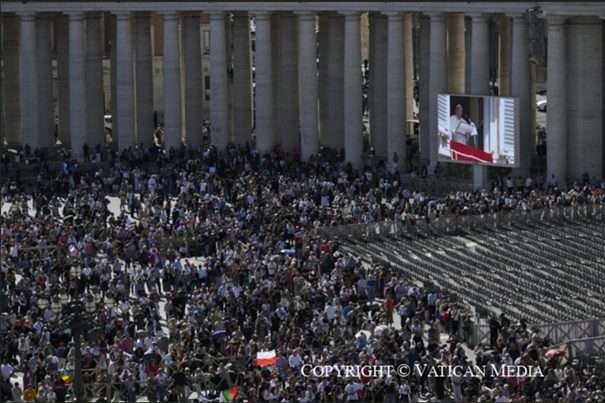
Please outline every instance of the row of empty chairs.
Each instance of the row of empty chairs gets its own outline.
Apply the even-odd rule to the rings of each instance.
[[[450,235],[418,233],[396,236],[391,234],[368,241],[342,240],[344,249],[367,262],[377,261],[395,268],[416,281],[433,283],[441,289],[446,290],[481,311],[502,312],[513,318],[527,318],[530,323],[547,323],[602,318],[605,309],[605,222],[586,218],[562,224],[547,223],[515,224],[509,228],[487,229],[475,229]]]

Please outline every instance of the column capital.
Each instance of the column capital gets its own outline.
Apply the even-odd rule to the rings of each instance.
[[[136,19],[140,20],[147,19],[151,19],[151,12],[141,11],[139,12],[135,12],[134,15]]]
[[[564,26],[566,21],[568,18],[567,16],[555,15],[548,15],[544,17],[547,22],[548,28],[548,29],[552,29],[559,28]]]
[[[200,12],[194,11],[184,11],[186,12],[182,12],[181,15],[184,18],[200,18]]]
[[[84,18],[85,14],[84,12],[74,11],[75,12],[68,11],[70,12],[65,12],[69,19],[69,21],[82,21]]]
[[[294,18],[298,16],[293,12],[289,12],[285,11],[287,12],[280,12],[279,15],[282,18]]]
[[[388,17],[389,21],[394,20],[403,20],[404,15],[405,13],[404,12],[396,11],[387,11],[381,13]]]
[[[350,20],[353,19],[359,19],[361,15],[361,13],[357,11],[342,11],[338,12],[339,15],[343,15],[345,18]]]
[[[247,12],[249,11],[242,10],[240,11],[236,11],[232,12],[233,18],[236,19],[247,19],[250,17],[250,13]]]
[[[102,16],[102,12],[92,11],[90,12],[86,12],[85,14],[85,18],[88,19],[100,19]]]
[[[17,12],[16,15],[19,16],[21,21],[35,21],[35,20],[37,13],[33,11],[25,11],[23,12]]]
[[[489,15],[484,13],[466,13],[465,15],[471,18],[472,20],[472,22],[487,22],[489,19]]]
[[[50,20],[51,18],[51,14],[49,13],[41,13],[43,12],[36,14],[36,18],[39,20]]]
[[[600,18],[596,16],[576,16],[572,17],[569,17],[566,22],[567,24],[582,25],[590,25],[599,24],[602,22],[597,18]]]
[[[116,11],[111,13],[114,14],[118,20],[126,20],[131,18],[132,16],[132,12],[128,11]]]
[[[514,24],[515,22],[520,23],[524,22],[527,23],[528,21],[527,17],[527,13],[523,12],[518,12],[516,13],[506,13],[506,16],[512,18]]]
[[[254,15],[256,20],[269,20],[272,14],[271,12],[265,11],[254,11],[253,13]]]
[[[317,15],[316,12],[312,11],[295,11],[294,14],[295,15],[299,17],[299,19],[303,20],[306,19],[315,19]]]
[[[176,11],[165,11],[167,12],[162,12],[160,13],[162,16],[164,20],[174,20],[178,19],[180,13]]]
[[[211,21],[224,21],[226,13],[223,11],[212,11],[207,13],[208,16]]]
[[[446,17],[446,13],[440,12],[428,12],[430,13],[425,13],[429,18],[430,16],[431,21],[445,21]]]

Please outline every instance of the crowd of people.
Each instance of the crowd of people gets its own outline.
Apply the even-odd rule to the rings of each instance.
[[[458,192],[439,199],[405,187],[398,171],[379,161],[369,162],[358,172],[342,161],[342,154],[330,149],[302,164],[297,155],[274,152],[262,156],[252,148],[230,146],[222,154],[211,148],[161,151],[140,146],[84,165],[76,160],[65,160],[57,173],[44,163],[31,183],[16,174],[2,188],[3,201],[12,205],[1,217],[2,263],[0,282],[6,310],[0,325],[2,400],[18,401],[33,396],[39,401],[63,401],[74,397],[72,376],[77,362],[72,328],[83,325],[86,337],[79,341],[87,400],[135,401],[143,395],[150,401],[184,401],[188,398],[259,401],[431,401],[451,396],[458,401],[603,401],[604,376],[583,374],[559,359],[547,359],[548,338],[515,321],[499,326],[496,339],[486,345],[473,343],[469,331],[473,315],[466,307],[432,289],[423,287],[378,265],[367,266],[340,251],[338,244],[317,237],[314,227],[393,220],[413,220],[450,214],[457,215],[605,202],[605,183],[578,185],[565,192],[553,185],[542,191],[529,181],[521,189],[509,188],[505,179],[488,191]],[[303,376],[301,365],[399,365],[403,363],[429,366],[516,363],[542,366],[548,375],[543,378],[463,377],[431,377],[412,374],[406,377],[347,378]],[[72,302],[98,300],[90,311],[78,313],[84,323],[74,324],[74,312],[57,302],[66,293]],[[276,350],[276,365],[256,366],[256,352]],[[15,384],[14,373],[22,374],[22,384]],[[111,199],[120,205],[114,210]]]

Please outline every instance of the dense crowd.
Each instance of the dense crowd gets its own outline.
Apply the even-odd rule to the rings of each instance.
[[[330,149],[302,164],[296,155],[276,151],[262,156],[249,147],[230,147],[221,154],[210,148],[161,151],[137,147],[119,154],[109,153],[104,164],[99,164],[96,154],[86,171],[76,160],[65,160],[58,173],[43,164],[33,184],[15,176],[2,187],[3,201],[12,202],[10,211],[2,215],[2,269],[0,284],[9,313],[1,322],[2,400],[21,400],[24,393],[34,391],[39,401],[62,401],[73,396],[71,375],[76,367],[72,327],[84,326],[87,336],[80,346],[88,398],[134,401],[142,395],[151,401],[183,401],[187,398],[217,399],[232,387],[238,388],[234,399],[252,401],[411,401],[441,399],[448,395],[467,401],[602,401],[604,377],[584,374],[544,356],[550,341],[523,324],[501,319],[491,346],[477,345],[473,355],[462,347],[473,344],[468,331],[474,316],[461,304],[376,265],[367,267],[339,250],[338,245],[315,236],[314,227],[392,220],[413,220],[449,214],[467,214],[605,202],[605,183],[584,183],[564,192],[554,184],[543,192],[529,180],[518,188],[505,178],[490,190],[454,193],[438,200],[404,187],[398,168],[375,160],[357,171],[342,161],[342,154]],[[318,378],[301,375],[302,364],[441,365],[474,363],[522,363],[542,366],[548,375],[543,378],[464,377]],[[74,315],[55,303],[64,292],[75,302],[98,296],[99,302],[80,325],[69,321]],[[277,350],[275,366],[256,367],[256,352]],[[23,388],[10,382],[13,371],[23,372]],[[119,212],[111,210],[109,196],[119,199]]]

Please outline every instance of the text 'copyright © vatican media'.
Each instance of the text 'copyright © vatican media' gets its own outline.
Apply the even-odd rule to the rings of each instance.
[[[499,377],[545,377],[539,366],[508,365],[495,365],[473,366],[454,365],[448,366],[432,366],[424,364],[416,364],[412,366],[404,364],[396,366],[390,365],[319,365],[305,364],[301,367],[300,372],[303,377],[324,378],[335,376],[339,378],[362,378],[407,377],[411,375],[415,376],[432,378],[443,377],[484,377],[488,376]]]

